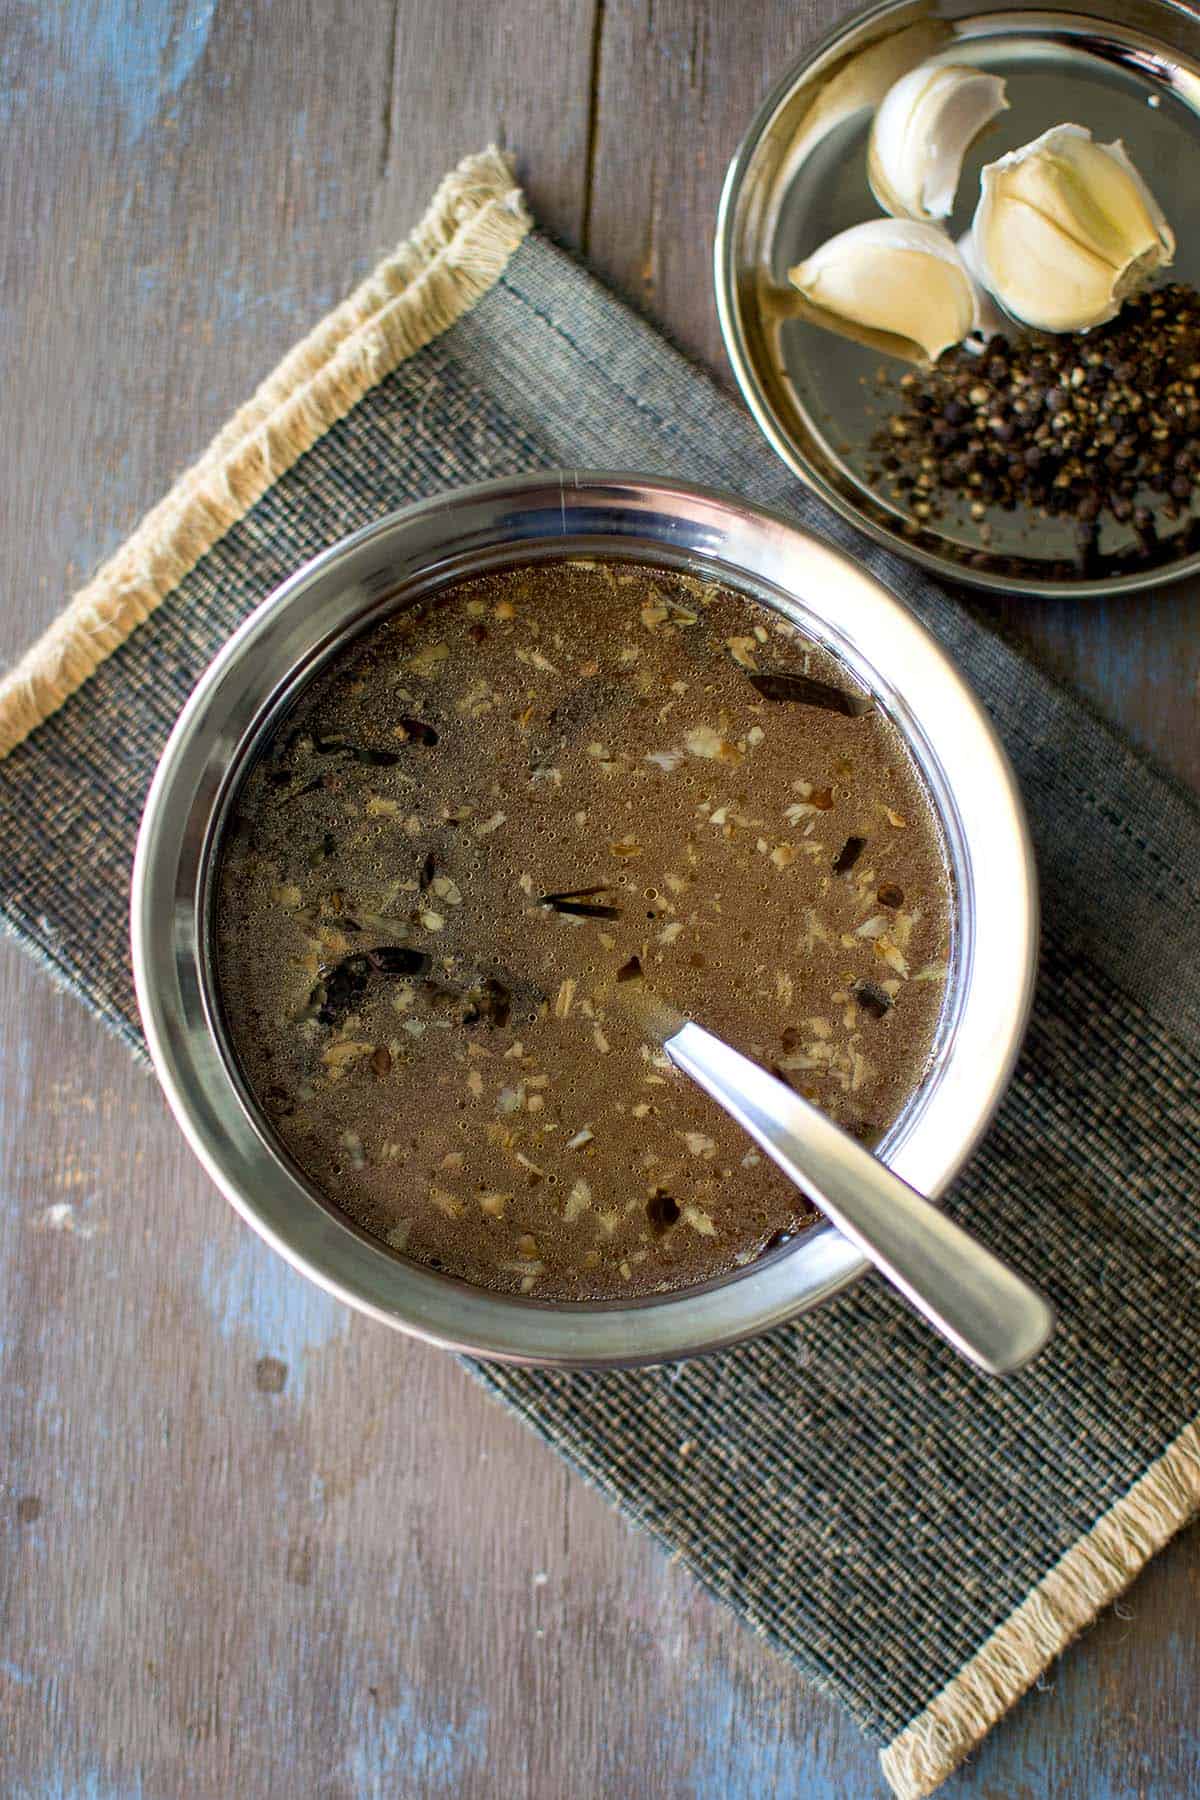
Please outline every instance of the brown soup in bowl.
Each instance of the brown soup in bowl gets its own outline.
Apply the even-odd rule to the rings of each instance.
[[[227,1030],[251,1093],[289,1155],[319,1192],[395,1251],[482,1287],[554,1301],[632,1298],[692,1286],[745,1265],[812,1221],[812,1210],[731,1122],[666,1060],[638,998],[648,989],[756,1058],[869,1143],[898,1117],[929,1068],[943,997],[954,909],[940,824],[901,735],[840,662],[775,613],[717,582],[637,564],[573,561],[540,564],[465,580],[364,634],[307,688],[239,789],[216,881],[216,968]]]

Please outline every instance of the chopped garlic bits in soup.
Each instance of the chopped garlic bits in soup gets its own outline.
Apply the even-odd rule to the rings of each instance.
[[[218,875],[215,948],[228,1030],[249,1085],[283,1145],[317,1189],[397,1252],[482,1286],[544,1299],[624,1298],[688,1286],[744,1265],[812,1220],[804,1201],[715,1106],[667,1061],[641,996],[697,1017],[870,1143],[893,1121],[923,1077],[935,1038],[950,947],[952,904],[939,827],[899,733],[836,660],[770,611],[714,583],[641,565],[574,561],[513,570],[461,583],[360,638],[307,690],[241,786]]]

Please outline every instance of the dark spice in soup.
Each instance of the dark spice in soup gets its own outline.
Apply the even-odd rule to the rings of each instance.
[[[896,729],[839,662],[770,610],[712,582],[639,565],[574,561],[527,567],[466,581],[366,634],[306,691],[240,789],[216,885],[216,955],[227,1026],[247,1082],[282,1143],[319,1191],[395,1250],[479,1285],[550,1299],[630,1297],[690,1285],[743,1265],[809,1223],[813,1212],[731,1121],[667,1061],[639,997],[651,992],[753,1056],[868,1142],[902,1111],[927,1069],[943,998],[953,912],[943,848],[930,800]]]

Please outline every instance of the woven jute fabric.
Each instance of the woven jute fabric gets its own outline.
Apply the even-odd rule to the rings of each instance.
[[[1040,859],[1046,928],[1037,1004],[1022,1064],[994,1127],[948,1204],[1050,1293],[1061,1318],[1051,1349],[1017,1379],[994,1384],[966,1369],[885,1290],[868,1280],[815,1315],[720,1357],[652,1371],[583,1375],[479,1367],[478,1378],[810,1677],[835,1692],[880,1746],[884,1770],[898,1795],[930,1794],[1068,1642],[1200,1505],[1200,810],[1093,717],[921,575],[858,540],[787,476],[740,408],[535,231],[504,160],[489,152],[448,177],[418,233],[292,354],[0,689],[0,907],[7,926],[137,1051],[142,1048],[127,949],[128,883],[137,824],[150,776],[176,714],[204,666],[246,612],[310,555],[403,502],[477,479],[555,465],[634,468],[707,482],[781,508],[873,568],[937,634],[986,700],[1023,783]]]

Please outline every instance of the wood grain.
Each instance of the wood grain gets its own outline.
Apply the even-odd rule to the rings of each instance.
[[[874,1755],[851,1726],[493,1405],[452,1361],[348,1314],[289,1272],[236,1218],[191,1162],[150,1079],[12,948],[0,946],[0,1324],[4,1446],[0,1478],[0,1791],[16,1800],[276,1796],[557,1800],[561,1794],[801,1800],[882,1795]],[[713,206],[725,161],[755,100],[781,65],[837,13],[836,0],[743,8],[669,0],[373,6],[86,0],[71,8],[8,7],[1,16],[0,370],[6,401],[0,653],[15,654],[302,330],[407,227],[445,167],[494,135],[518,151],[539,213],[698,354],[722,366],[707,276]],[[1200,1655],[1200,1544],[1195,1533],[1172,1548],[946,1794],[1111,1800],[1200,1794],[1193,1698]],[[1145,602],[1010,613],[1010,621],[1186,779],[1200,781],[1194,714],[1196,595],[1179,588]]]

